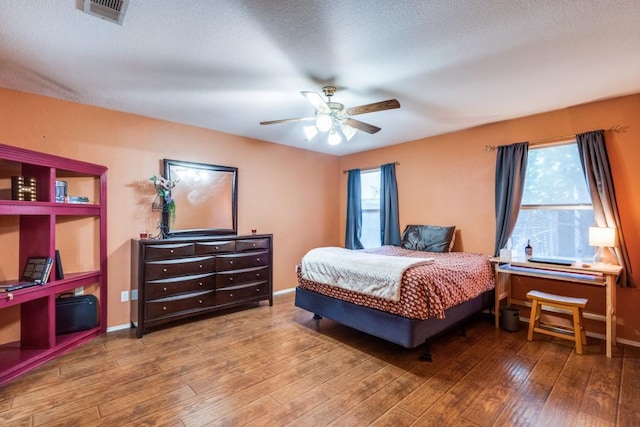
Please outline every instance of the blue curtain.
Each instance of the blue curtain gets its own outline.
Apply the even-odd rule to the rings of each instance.
[[[528,141],[504,146],[499,146],[497,150],[495,188],[496,231],[494,255],[498,257],[500,249],[505,246],[516,224],[523,194],[528,154]]]
[[[398,197],[397,185],[395,171],[395,162],[381,166],[380,212],[381,242],[382,245],[393,245],[400,246],[400,233],[399,220]]]
[[[354,169],[349,171],[348,176],[347,201],[346,229],[345,244],[346,249],[363,249],[363,246],[360,240],[362,227],[361,189],[360,169]]]
[[[617,257],[623,269],[618,279],[618,283],[622,286],[633,286],[630,280],[631,265],[627,250],[619,216],[609,161],[604,140],[604,130],[598,130],[576,135],[576,139],[583,169],[588,188],[591,196],[596,225],[600,227],[615,227],[618,235],[618,245],[614,249]]]

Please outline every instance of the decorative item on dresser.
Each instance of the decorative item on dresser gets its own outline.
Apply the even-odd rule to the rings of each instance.
[[[267,300],[273,305],[272,282],[272,234],[257,234],[246,236],[206,236],[157,240],[133,240],[132,257],[132,286],[137,286],[138,302],[132,305],[132,322],[136,327],[136,337],[141,338],[148,328],[201,314],[235,306]]]

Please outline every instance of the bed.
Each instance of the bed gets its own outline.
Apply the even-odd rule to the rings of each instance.
[[[342,248],[318,248],[308,253],[297,267],[298,283],[296,290],[295,305],[313,313],[315,319],[328,318],[342,324],[407,348],[414,348],[424,343],[425,349],[422,360],[431,360],[429,344],[432,339],[474,315],[493,305],[495,281],[491,265],[487,255],[465,252],[448,252],[453,243],[446,241],[446,245],[435,246],[422,244],[425,240],[424,236],[411,243],[409,227],[429,227],[425,226],[408,226],[402,236],[402,247],[388,246],[367,250],[349,251],[354,256],[373,256],[372,265],[386,265],[405,260],[406,268],[392,266],[401,272],[397,291],[389,292],[384,290],[391,279],[385,277],[384,286],[369,286],[369,281],[379,281],[377,276],[372,279],[365,274],[344,273],[344,267],[359,262],[358,258],[331,266],[321,265],[320,275],[314,273],[310,262],[305,262],[314,252],[319,251],[325,256],[323,260],[341,257]],[[335,276],[325,275],[327,268],[338,271]]]

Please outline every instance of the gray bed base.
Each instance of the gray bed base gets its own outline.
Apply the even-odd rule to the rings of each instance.
[[[411,319],[363,306],[340,300],[297,287],[295,298],[295,305],[308,311],[314,313],[314,319],[325,317],[344,325],[410,349],[414,348],[424,343],[426,348],[420,359],[431,361],[429,350],[430,340],[459,324],[471,316],[494,304],[494,294],[492,290],[483,293],[475,298],[445,310],[445,319],[434,318],[423,320]]]

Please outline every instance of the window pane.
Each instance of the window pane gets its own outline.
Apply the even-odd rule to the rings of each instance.
[[[511,237],[514,256],[525,257],[524,249],[530,239],[534,256],[567,258],[589,262],[597,249],[588,245],[588,228],[595,223],[590,197],[580,162],[577,144],[572,143],[563,145],[534,148],[529,151],[522,205],[515,228]]]
[[[529,150],[523,198],[522,205],[528,205],[561,204],[565,205],[574,204],[592,204],[580,162],[579,154],[576,143],[563,145],[533,149]]]
[[[361,191],[362,213],[362,227],[361,242],[365,248],[381,247],[380,234],[380,170],[374,170],[361,173]]]
[[[521,209],[512,237],[512,243],[515,255],[519,257],[525,257],[524,249],[530,239],[534,256],[554,257],[567,258],[584,261],[590,261],[596,249],[588,245],[588,227],[594,224],[593,209]]]

